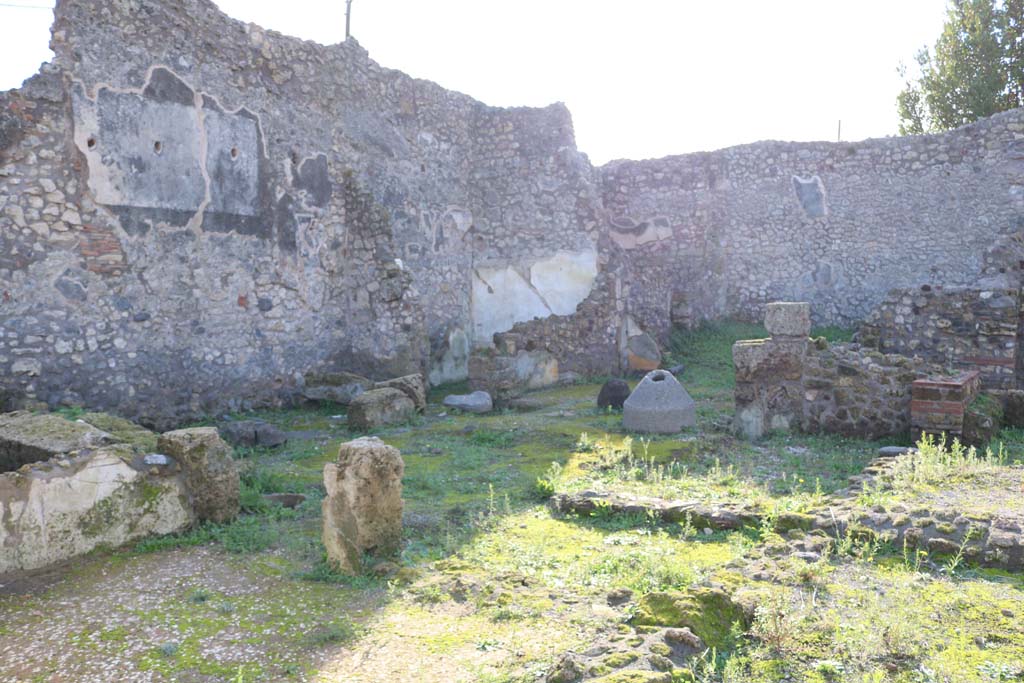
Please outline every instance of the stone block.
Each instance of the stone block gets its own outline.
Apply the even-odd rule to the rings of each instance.
[[[476,391],[469,394],[461,395],[447,395],[443,401],[444,406],[472,413],[486,413],[493,410],[493,402],[491,397],[487,392],[481,391]]]
[[[662,360],[662,355],[657,343],[649,334],[643,333],[629,337],[627,342],[626,359],[628,368],[633,371],[647,372],[658,368]]]
[[[378,389],[383,388],[392,388],[400,390],[411,400],[412,400],[417,411],[421,413],[425,410],[427,402],[427,396],[426,385],[422,374],[411,374],[405,376],[391,379],[376,383],[374,388]]]
[[[146,466],[138,455],[138,468],[133,461],[132,449],[124,444],[81,451],[67,458],[62,457],[43,468],[28,468],[15,472],[0,472],[0,510],[10,509],[0,526],[0,577],[8,572],[36,569],[87,553],[99,546],[116,547],[148,536],[180,532],[189,527],[195,520],[183,478],[176,475],[176,468]]]
[[[347,415],[349,428],[358,431],[364,431],[392,424],[404,423],[411,419],[416,411],[415,404],[405,393],[398,389],[392,388],[379,388],[364,392],[358,396],[350,403]]]
[[[765,318],[765,327],[773,337],[795,337],[804,338],[809,336],[811,328],[810,311],[810,304],[805,302],[775,302],[767,304]]]
[[[323,520],[322,535],[329,563],[338,570],[352,574],[360,572],[364,553],[384,557],[398,552],[402,535],[402,476],[404,472],[404,462],[399,451],[375,437],[365,437],[341,444],[336,462],[327,464],[324,469],[324,483],[327,495],[322,504]]]
[[[672,374],[664,370],[656,370],[647,374],[624,402],[623,425],[627,430],[645,433],[676,433],[686,427],[696,426],[696,417],[695,402]]]
[[[232,457],[232,449],[220,436],[215,427],[201,427],[167,432],[159,436],[157,447],[159,451],[172,457],[181,465],[186,487],[196,517],[201,521],[207,520],[219,523],[229,521],[238,515],[240,507],[240,478],[237,466]]]

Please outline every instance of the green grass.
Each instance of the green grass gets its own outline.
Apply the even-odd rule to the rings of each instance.
[[[596,410],[597,380],[535,393],[544,408],[530,412],[440,416],[443,395],[468,390],[465,385],[434,388],[426,414],[416,422],[375,432],[403,453],[406,535],[396,574],[347,576],[330,569],[321,540],[322,469],[349,437],[337,406],[255,413],[286,430],[314,432],[277,449],[238,449],[243,514],[230,524],[205,524],[182,534],[144,540],[128,552],[96,553],[57,590],[23,602],[0,595],[0,638],[32,627],[34,619],[47,619],[49,600],[66,601],[96,576],[206,544],[239,578],[239,591],[230,594],[188,581],[155,598],[131,630],[103,623],[92,638],[77,638],[66,645],[78,657],[91,648],[115,648],[136,631],[156,633],[137,665],[174,680],[265,681],[315,675],[317,657],[366,657],[379,668],[378,652],[397,652],[429,671],[457,663],[465,680],[512,681],[542,680],[560,651],[588,649],[602,637],[631,638],[630,610],[609,613],[605,596],[611,589],[628,588],[637,595],[721,585],[750,605],[754,626],[688,663],[700,682],[903,683],[1022,680],[1024,583],[1020,576],[963,566],[950,573],[929,559],[868,545],[838,550],[813,563],[786,555],[785,541],[769,527],[707,534],[686,524],[663,524],[643,514],[553,515],[538,494],[538,478],[545,492],[597,489],[716,503],[760,504],[767,512],[818,509],[889,442],[869,442],[829,435],[773,434],[756,444],[736,439],[726,428],[732,417],[732,344],[739,339],[764,337],[763,327],[739,323],[724,323],[674,335],[666,361],[686,363],[681,380],[698,404],[698,426],[681,434],[641,438],[622,429],[621,414]],[[941,493],[946,486],[1004,475],[1001,461],[926,448],[920,459],[907,462],[884,502],[905,496]],[[220,659],[209,645],[227,633],[266,655],[251,667]],[[1024,430],[1003,430],[998,437],[1010,464],[1024,452]],[[265,503],[264,493],[301,492],[308,500],[295,511]],[[813,331],[835,342],[849,337],[849,332],[833,328]],[[763,564],[770,580],[754,581],[742,572]],[[377,648],[398,633],[401,647]]]

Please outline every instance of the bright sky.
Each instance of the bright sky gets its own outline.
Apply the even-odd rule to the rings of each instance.
[[[544,105],[561,100],[572,110],[579,147],[597,164],[616,158],[645,158],[718,148],[760,140],[835,140],[840,119],[843,140],[892,135],[898,130],[894,99],[903,85],[895,70],[901,61],[912,64],[914,52],[940,35],[946,1],[942,0],[515,0],[353,0],[352,34],[377,62],[499,106]],[[215,0],[223,10],[234,17],[303,38],[331,44],[344,38],[344,0]],[[0,0],[0,90],[17,86],[51,56],[47,46],[52,12],[7,6],[12,4],[52,7],[52,0]]]

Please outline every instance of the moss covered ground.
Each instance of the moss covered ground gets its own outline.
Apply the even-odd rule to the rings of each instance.
[[[778,434],[754,444],[735,439],[728,430],[732,407],[731,343],[765,334],[756,327],[731,324],[676,336],[669,362],[686,364],[680,379],[698,402],[698,427],[671,437],[644,438],[623,431],[619,414],[595,408],[599,379],[536,392],[536,410],[479,416],[455,414],[440,406],[447,387],[433,390],[425,416],[375,434],[400,449],[405,460],[406,539],[400,556],[355,578],[330,571],[319,536],[323,467],[351,435],[339,405],[256,413],[293,434],[287,445],[276,449],[238,449],[244,514],[236,521],[96,553],[42,573],[0,581],[0,681],[480,681],[494,683],[546,681],[563,652],[585,652],[604,642],[618,647],[582,678],[605,681],[851,681],[855,683],[1024,680],[1024,583],[1021,576],[937,561],[913,552],[836,540],[835,549],[812,562],[785,556],[786,540],[765,527],[713,532],[635,515],[557,516],[544,503],[550,493],[589,490],[620,491],[708,503],[745,501],[779,513],[821,507],[872,459],[881,443],[827,436]],[[968,480],[998,490],[1024,445],[1021,432],[1005,431],[1003,461],[978,464],[977,476],[915,480],[862,502],[870,507],[903,496],[926,500]],[[682,661],[654,659],[627,646],[656,627],[689,627],[705,644]],[[304,493],[308,500],[293,511],[264,502],[263,493]],[[775,573],[754,579],[748,566],[771,556]],[[103,426],[144,443],[149,437],[113,420]],[[821,334],[840,340],[845,332],[825,329]]]

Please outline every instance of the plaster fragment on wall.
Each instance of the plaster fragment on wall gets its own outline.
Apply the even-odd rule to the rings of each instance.
[[[475,346],[490,346],[494,333],[509,330],[515,323],[557,315],[567,315],[574,312],[577,305],[590,294],[597,272],[597,252],[592,248],[577,252],[560,252],[551,257],[533,263],[528,272],[521,273],[513,266],[479,268],[474,271],[471,307],[473,326],[473,342]]]
[[[610,234],[613,240],[623,249],[632,249],[651,242],[658,242],[671,239],[674,233],[667,218],[658,216],[638,223],[631,219],[625,217],[612,220]]]

